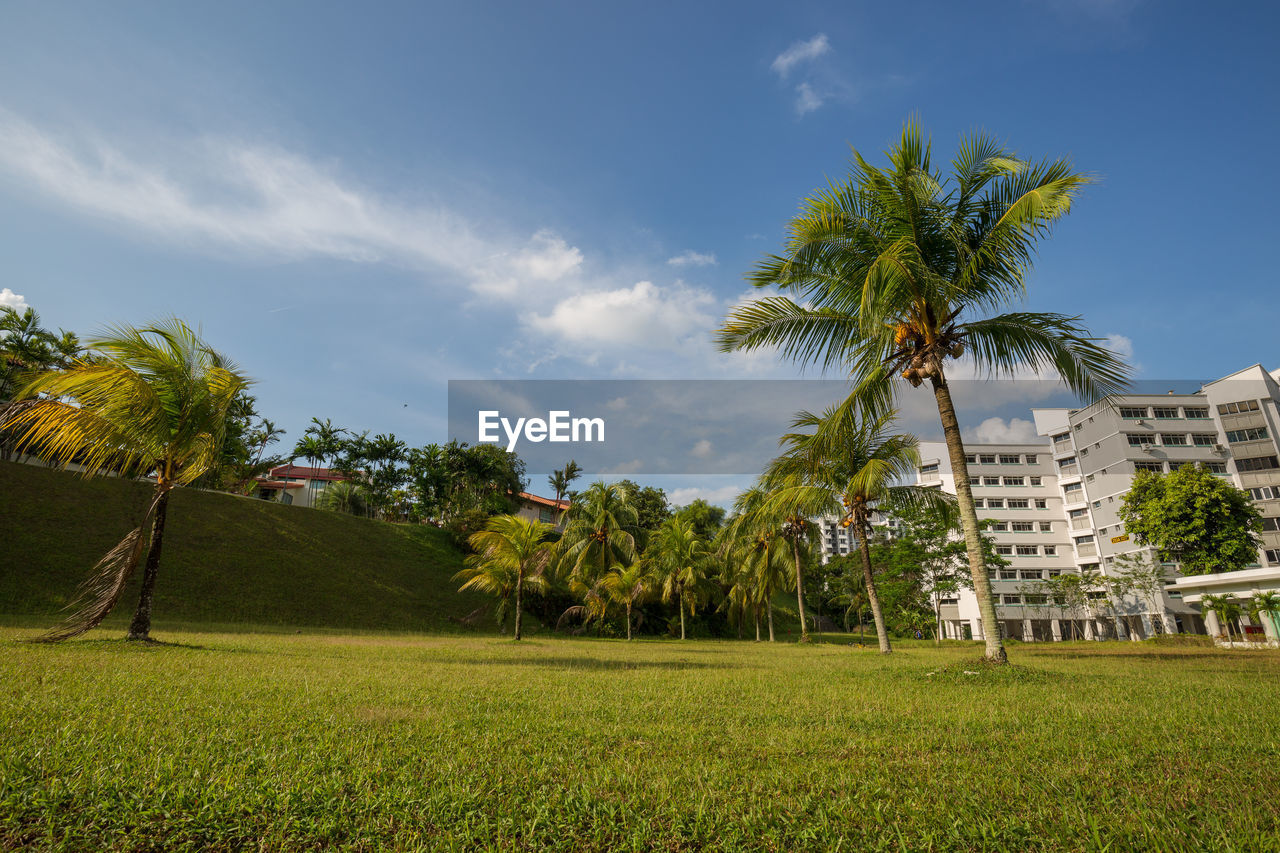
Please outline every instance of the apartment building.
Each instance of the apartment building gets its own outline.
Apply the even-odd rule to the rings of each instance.
[[[856,552],[861,544],[852,529],[841,525],[842,516],[825,516],[814,520],[820,535],[821,563],[825,564],[835,557]],[[872,527],[885,531],[888,536],[892,536],[898,525],[898,520],[885,513],[875,512],[872,516]]]
[[[1166,472],[1195,463],[1249,491],[1265,520],[1257,568],[1250,567],[1249,580],[1255,591],[1280,586],[1280,446],[1276,438],[1280,420],[1280,370],[1273,375],[1257,365],[1210,383],[1191,394],[1140,394],[1112,396],[1082,409],[1032,409],[1037,432],[1045,441],[1031,445],[968,446],[967,466],[980,517],[992,519],[991,535],[1010,565],[991,579],[1003,635],[1028,639],[1124,636],[1138,638],[1161,632],[1202,632],[1205,626],[1197,609],[1202,586],[1177,582],[1176,566],[1168,565],[1168,583],[1158,606],[1136,594],[1114,599],[1101,590],[1092,593],[1098,607],[1068,608],[1036,585],[1058,573],[1092,569],[1110,578],[1117,575],[1116,558],[1140,550],[1126,532],[1117,512],[1136,471]],[[981,636],[983,628],[972,591],[943,602],[944,630],[952,637]],[[954,483],[944,446],[927,444],[918,482],[954,492]]]

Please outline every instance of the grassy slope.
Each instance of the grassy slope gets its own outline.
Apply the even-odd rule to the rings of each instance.
[[[451,577],[461,566],[459,555],[439,529],[396,525],[213,493],[179,489],[171,501],[155,607],[156,628],[183,623],[244,623],[428,631],[450,628],[449,616],[465,616],[487,600],[473,595],[460,595]],[[149,492],[145,484],[82,477],[27,465],[0,463],[0,613],[13,615],[54,614],[68,601],[91,566],[125,534],[144,507]],[[109,624],[126,621],[136,600],[136,580]]]
[[[844,645],[539,639],[518,645],[492,638],[177,634],[188,646],[149,647],[85,639],[50,648],[13,642],[31,632],[0,631],[0,783],[0,848],[139,850],[164,849],[947,850],[1113,849],[1274,850],[1280,847],[1280,654],[1121,643],[1015,646],[1015,671],[999,673],[972,664],[976,646],[903,643],[891,659]]]

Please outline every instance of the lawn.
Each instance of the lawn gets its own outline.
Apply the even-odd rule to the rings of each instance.
[[[722,642],[572,640],[540,636],[518,645],[496,638],[372,634],[164,633],[176,645],[143,647],[102,636],[49,647],[19,643],[31,629],[1,629],[0,846],[63,849],[758,849],[1153,848],[1275,850],[1280,844],[1280,654],[1141,644],[1015,646],[1011,673],[974,667],[975,645],[905,646],[889,660],[841,641],[804,646]]]

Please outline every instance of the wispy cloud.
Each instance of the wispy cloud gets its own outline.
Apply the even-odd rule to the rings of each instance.
[[[824,104],[824,98],[808,82],[802,82],[796,87],[797,97],[795,104],[797,113],[802,116],[819,108]]]
[[[692,250],[688,250],[680,254],[670,258],[666,261],[670,265],[679,267],[692,266],[702,267],[705,266],[715,266],[718,262],[715,253],[702,253]]]
[[[336,171],[290,151],[234,140],[204,138],[173,146],[167,160],[148,158],[98,138],[67,138],[38,127],[0,107],[0,168],[35,190],[79,212],[129,226],[157,238],[199,249],[238,250],[295,258],[321,257],[361,264],[388,263],[411,269],[454,271],[481,293],[515,293],[524,282],[555,281],[577,270],[584,261],[581,251],[551,231],[541,230],[529,237],[480,235],[466,219],[445,207],[410,206],[393,202],[338,175]]]
[[[1028,444],[1039,443],[1044,440],[1037,435],[1034,423],[1030,420],[1014,417],[1006,421],[999,417],[991,417],[984,420],[975,427],[964,431],[964,440],[987,444]]]
[[[785,79],[796,66],[813,60],[830,52],[831,48],[828,38],[825,34],[819,33],[810,39],[796,42],[791,45],[774,59],[771,65],[772,70]]]

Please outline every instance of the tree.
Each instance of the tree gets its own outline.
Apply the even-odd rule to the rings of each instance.
[[[613,564],[628,565],[635,561],[639,553],[637,538],[640,534],[637,511],[630,501],[630,494],[617,484],[597,482],[576,496],[566,516],[566,524],[560,543],[561,555],[570,576],[586,583],[588,587],[605,574]]]
[[[1146,603],[1155,617],[1154,624],[1156,630],[1162,633],[1170,630],[1170,621],[1164,603],[1164,593],[1168,572],[1164,565],[1148,551],[1138,551],[1118,555],[1113,563],[1119,577],[1124,579],[1124,586],[1139,595]]]
[[[676,604],[679,611],[681,639],[686,639],[685,608],[689,610],[690,616],[694,615],[700,596],[705,575],[705,565],[710,552],[706,541],[697,536],[691,523],[686,520],[672,518],[663,523],[656,533],[650,550],[646,554],[661,585],[663,601]]]
[[[547,588],[546,571],[553,557],[553,546],[547,539],[552,530],[551,525],[512,515],[500,515],[491,518],[485,528],[470,537],[469,543],[475,553],[466,558],[466,567],[455,576],[455,580],[465,580],[459,591],[476,590],[498,597],[497,617],[500,625],[504,623],[507,604],[514,601],[514,641],[522,638],[522,598],[525,587],[538,590]]]
[[[15,432],[18,444],[56,463],[81,465],[87,475],[104,472],[155,477],[153,496],[137,526],[99,562],[82,586],[72,616],[41,638],[52,642],[77,636],[99,625],[117,602],[147,548],[141,595],[129,631],[129,639],[149,640],[153,594],[159,567],[169,499],[172,489],[195,482],[218,461],[229,412],[237,396],[250,384],[233,363],[207,345],[188,325],[176,319],[142,328],[125,326],[111,329],[88,343],[94,355],[39,375],[18,394],[20,401],[10,412],[5,426]]]
[[[890,433],[894,417],[889,413],[869,414],[848,403],[830,408],[820,416],[802,411],[793,421],[793,429],[812,431],[791,433],[783,437],[784,452],[767,467],[764,480],[771,492],[766,505],[804,517],[839,516],[843,527],[851,528],[860,541],[864,576],[864,587],[875,624],[881,654],[889,654],[892,650],[875,583],[871,554],[871,524],[874,513],[903,505],[927,506],[946,512],[950,505],[950,497],[939,490],[900,484],[909,477],[920,461],[915,437]]]
[[[736,516],[721,532],[717,548],[724,557],[725,576],[721,579],[730,587],[730,595],[737,599],[739,606],[751,608],[754,616],[756,639],[760,640],[760,622],[762,610],[767,622],[769,642],[776,642],[773,599],[776,594],[787,589],[793,568],[786,540],[777,534],[781,521],[758,512]]]
[[[1138,544],[1154,547],[1160,560],[1179,562],[1184,574],[1204,574],[1238,570],[1256,561],[1259,544],[1257,533],[1261,528],[1261,515],[1246,492],[1199,466],[1184,465],[1168,474],[1146,471],[1136,473],[1129,491],[1123,498],[1119,512],[1127,531]]]
[[[804,565],[809,559],[817,532],[816,527],[802,511],[776,500],[779,488],[770,489],[762,481],[739,495],[735,501],[735,509],[746,532],[768,543],[769,548],[786,548],[790,559],[797,599],[797,613],[800,624],[800,643],[810,642],[804,592]]]
[[[1229,594],[1204,594],[1201,598],[1202,609],[1215,613],[1219,620],[1228,642],[1234,641],[1231,623],[1239,618],[1241,611],[1240,602]]]
[[[292,454],[292,458],[302,458],[307,460],[313,469],[317,468],[319,462],[324,460],[326,449],[323,443],[314,435],[304,435],[295,445]],[[311,482],[311,505],[315,506],[317,502],[317,473],[314,469],[310,478]]]
[[[895,548],[910,552],[910,560],[917,568],[921,585],[929,597],[934,620],[935,642],[940,644],[942,629],[941,603],[943,598],[958,594],[962,588],[972,588],[972,579],[966,558],[967,553],[963,536],[957,536],[958,517],[952,507],[943,508],[905,505],[895,509],[894,514],[898,522],[894,544]],[[984,549],[988,570],[992,567],[991,556],[997,556],[989,537],[985,537]]]
[[[615,564],[605,577],[602,586],[608,599],[624,608],[626,623],[626,640],[631,641],[633,629],[633,608],[647,601],[654,592],[657,583],[649,565],[640,559],[629,565]]]
[[[785,359],[849,371],[855,382],[854,394],[868,406],[887,409],[900,391],[899,372],[914,388],[928,382],[934,394],[954,475],[968,558],[985,630],[987,659],[1000,662],[1008,660],[996,628],[996,606],[983,567],[980,530],[972,496],[961,433],[946,375],[945,364],[966,354],[978,369],[997,376],[1054,371],[1071,390],[1090,400],[1122,388],[1129,368],[1075,317],[1049,313],[995,312],[1023,297],[1038,241],[1067,213],[1086,180],[1066,159],[1035,164],[1019,158],[984,133],[964,139],[948,177],[932,165],[931,146],[915,123],[910,121],[888,156],[889,168],[875,168],[856,152],[849,178],[811,196],[791,225],[785,252],[765,259],[751,277],[756,287],[777,287],[782,293],[734,308],[717,338],[723,351],[776,348]]]
[[[320,508],[332,511],[353,515],[362,516],[366,514],[368,510],[367,496],[364,488],[358,483],[351,481],[339,481],[334,483],[326,489],[320,499]]]
[[[580,477],[582,469],[572,458],[563,468],[556,471],[548,477],[548,483],[554,491],[557,506],[563,497],[567,494],[572,483]],[[558,516],[557,523],[563,521],[563,511]]]
[[[713,505],[698,497],[686,506],[676,508],[672,517],[682,518],[690,522],[699,536],[709,540],[714,537],[724,523],[726,512],[724,508]]]
[[[1249,601],[1248,610],[1251,619],[1261,620],[1264,616],[1270,620],[1276,637],[1280,639],[1280,592],[1273,590],[1264,592],[1255,592]]]
[[[20,313],[8,306],[0,306],[0,422],[4,410],[24,384],[42,371],[68,368],[81,354],[82,348],[75,334],[61,330],[56,334],[43,327],[39,314],[29,307]],[[0,459],[9,460],[12,453],[12,443],[4,432],[0,430]]]
[[[651,486],[641,486],[627,478],[617,481],[616,485],[628,495],[628,500],[637,512],[637,522],[641,530],[651,532],[657,530],[672,514],[664,489]]]

